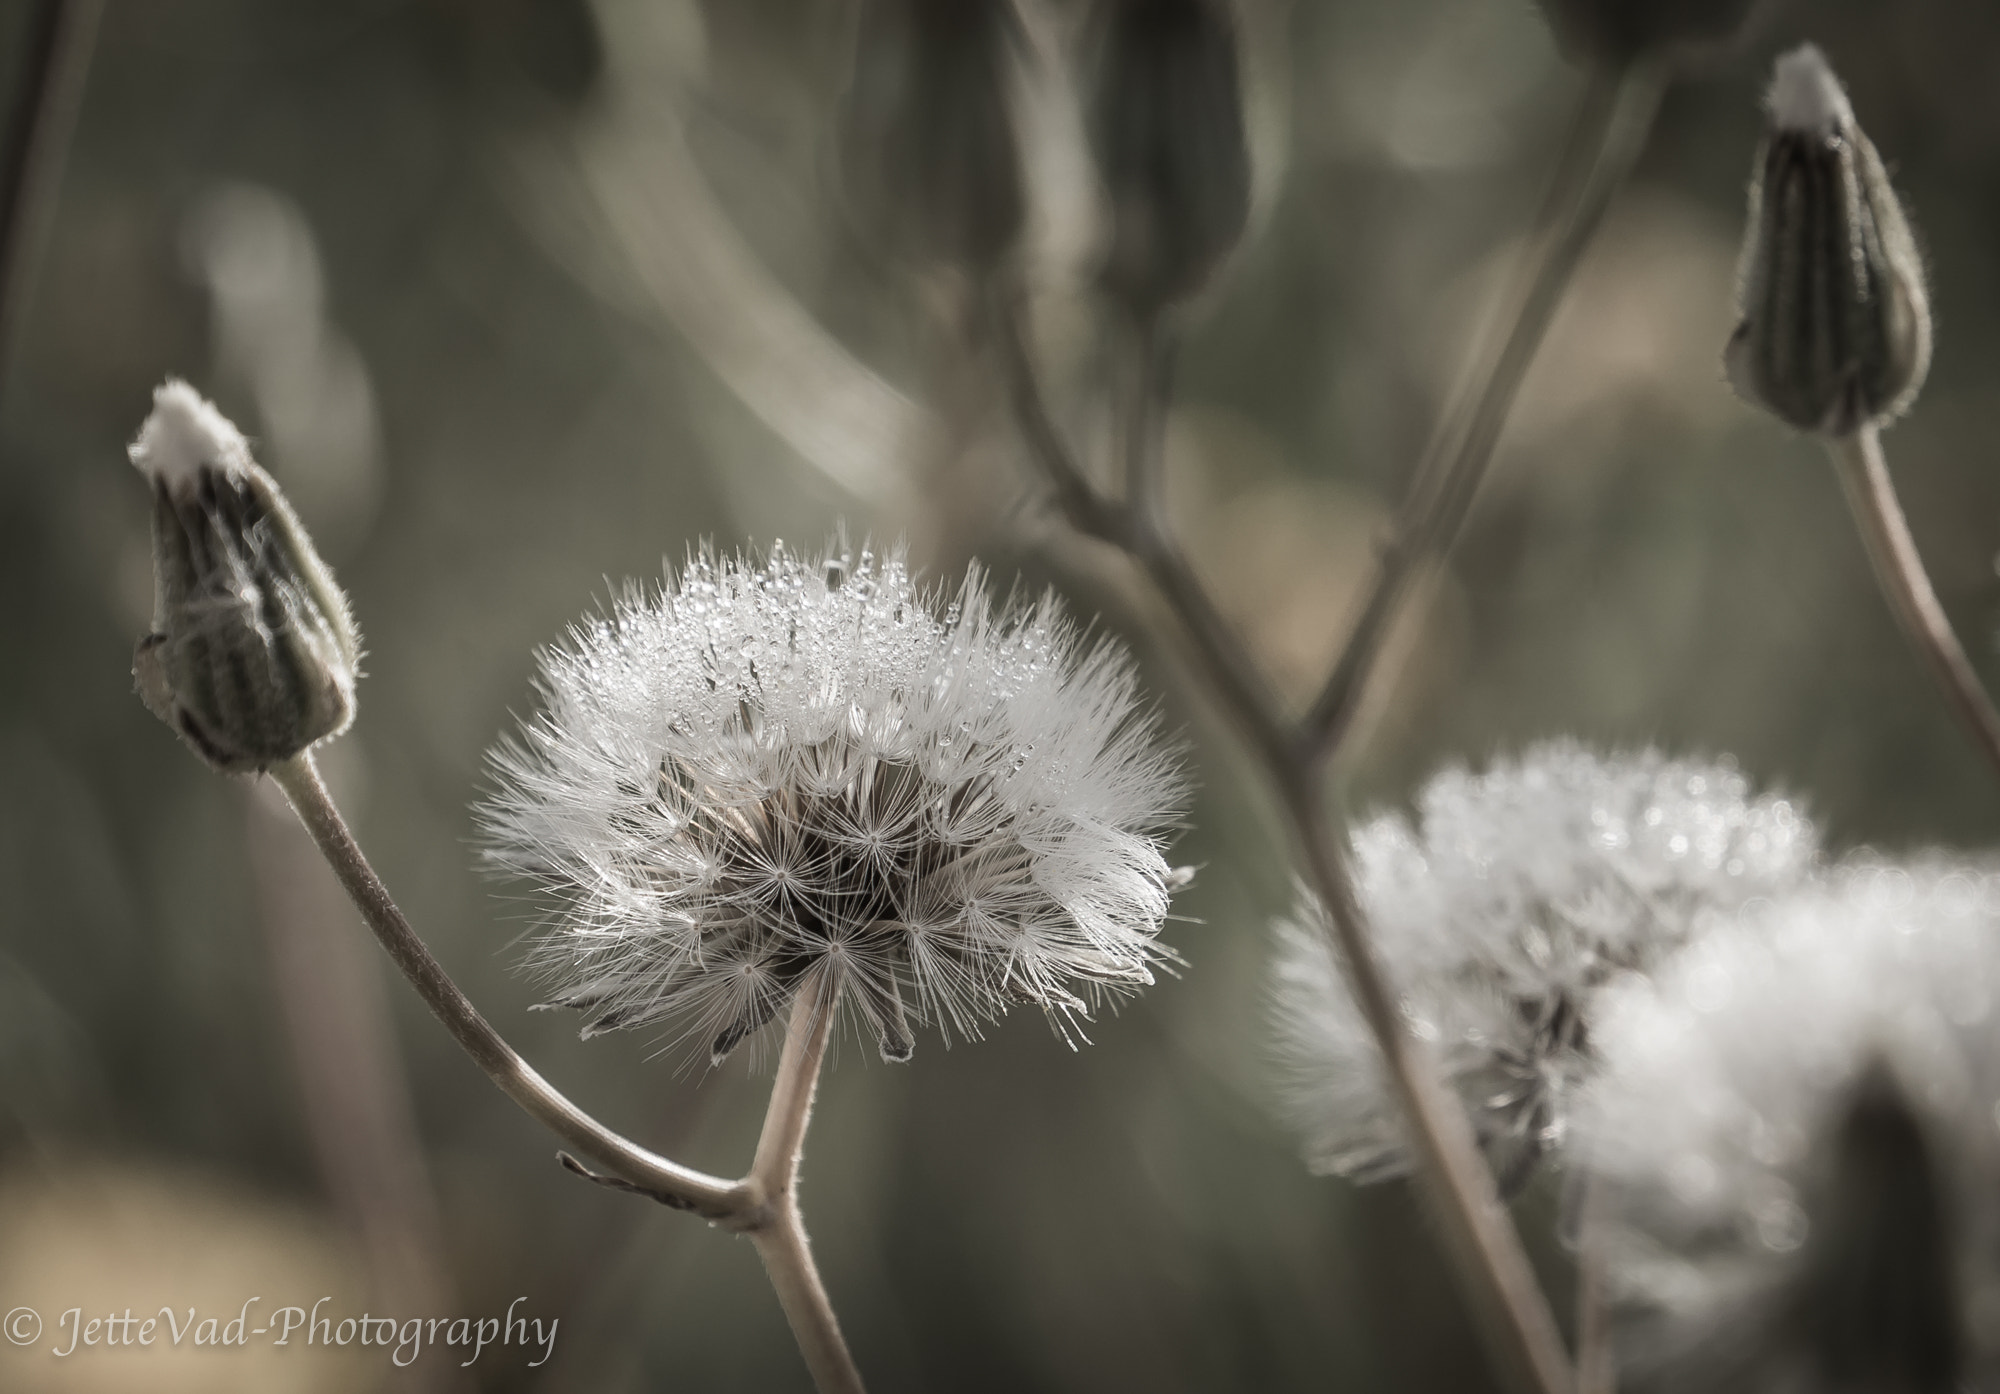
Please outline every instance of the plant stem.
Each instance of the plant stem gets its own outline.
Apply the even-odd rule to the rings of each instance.
[[[995,289],[995,345],[1015,422],[1029,451],[1056,492],[1058,504],[1072,529],[1123,551],[1139,563],[1176,616],[1182,636],[1194,650],[1194,667],[1202,674],[1245,739],[1269,762],[1289,762],[1292,754],[1277,694],[1238,636],[1214,604],[1156,509],[1134,508],[1100,494],[1054,423],[1034,370],[1020,299]],[[1157,464],[1141,464],[1135,472],[1140,479],[1157,469]],[[1136,414],[1151,415],[1151,402],[1134,409]],[[1152,440],[1150,432],[1140,432],[1131,439]]]
[[[663,1158],[603,1126],[542,1078],[484,1019],[418,937],[366,859],[324,787],[309,751],[269,770],[382,947],[462,1048],[504,1093],[568,1144],[602,1165],[625,1183],[675,1208],[686,1209],[723,1223],[745,1212],[749,1185],[706,1175]]]
[[[749,1179],[759,1192],[766,1221],[749,1232],[820,1394],[862,1394],[863,1385],[814,1262],[796,1199],[796,1182],[803,1141],[834,1018],[836,1005],[827,994],[807,991],[797,997]]]
[[[1957,637],[1932,587],[1896,495],[1875,426],[1865,426],[1853,434],[1827,442],[1879,584],[1911,641],[1923,655],[1953,708],[1982,752],[2000,771],[2000,716]]]
[[[1405,1119],[1419,1174],[1426,1182],[1433,1215],[1475,1319],[1504,1379],[1517,1389],[1545,1394],[1571,1394],[1573,1378],[1558,1326],[1460,1102],[1443,1081],[1427,1050],[1411,1031],[1374,949],[1341,847],[1342,839],[1332,827],[1320,772],[1295,767],[1270,772],[1286,797],[1304,860],[1307,884],[1324,908],[1333,946],[1385,1064],[1385,1075]]]
[[[604,1127],[544,1080],[489,1025],[423,944],[368,863],[328,793],[308,751],[269,771],[382,946],[458,1043],[512,1100],[569,1144],[610,1170],[609,1178],[590,1172],[564,1155],[564,1164],[590,1179],[643,1194],[671,1207],[693,1211],[725,1228],[749,1235],[760,1256],[820,1394],[863,1394],[863,1386],[813,1261],[794,1194],[800,1153],[837,1005],[830,993],[802,992],[795,1002],[781,1060],[750,1174],[734,1183],[681,1166]]]
[[[1574,1394],[1558,1329],[1462,1113],[1415,1042],[1372,951],[1343,857],[1327,820],[1320,762],[1297,760],[1297,732],[1281,713],[1267,681],[1215,606],[1166,526],[1162,510],[1143,506],[1144,491],[1119,503],[1098,492],[1052,422],[1029,358],[1018,300],[996,316],[1002,365],[1024,439],[1054,487],[1074,528],[1122,549],[1146,570],[1195,652],[1194,668],[1244,736],[1286,809],[1309,883],[1326,907],[1336,943],[1408,1121],[1423,1178],[1432,1197],[1454,1266],[1502,1371],[1518,1388],[1538,1394]],[[1148,391],[1133,402],[1127,449],[1158,450],[1159,436],[1152,423],[1165,414],[1164,378],[1145,368]],[[1128,482],[1140,482],[1157,473],[1158,461],[1128,462]],[[1147,359],[1166,362],[1164,345],[1146,344]]]
[[[1597,73],[1587,88],[1540,219],[1537,243],[1508,298],[1513,306],[1511,326],[1501,345],[1439,424],[1420,463],[1394,531],[1381,550],[1375,580],[1326,683],[1301,724],[1298,753],[1309,760],[1330,758],[1350,731],[1371,678],[1377,671],[1392,624],[1425,572],[1449,550],[1469,512],[1515,400],[1562,299],[1614,196],[1630,173],[1646,143],[1668,76],[1666,67],[1643,60],[1619,74]]]
[[[1140,327],[1137,395],[1127,426],[1123,503],[1099,492],[1053,422],[1036,380],[1018,300],[996,314],[1001,362],[1018,427],[1075,529],[1125,551],[1146,570],[1194,651],[1196,668],[1251,746],[1286,807],[1311,888],[1325,907],[1331,938],[1381,1053],[1458,1275],[1504,1375],[1524,1390],[1572,1394],[1574,1377],[1549,1307],[1460,1106],[1410,1032],[1371,944],[1327,804],[1323,775],[1352,725],[1394,619],[1426,567],[1448,550],[1464,522],[1516,397],[1573,274],[1646,141],[1669,74],[1660,64],[1645,62],[1591,80],[1538,226],[1538,243],[1515,294],[1509,332],[1433,437],[1361,613],[1320,695],[1301,722],[1288,721],[1268,680],[1220,613],[1167,528],[1157,491],[1170,350],[1156,323]]]
[[[103,0],[40,0],[25,27],[25,70],[18,75],[17,97],[0,148],[0,396],[4,390],[25,311],[95,43]]]
[[[1583,1192],[1576,1245],[1577,1290],[1576,1307],[1577,1394],[1615,1394],[1617,1383],[1616,1361],[1607,1301],[1604,1258],[1600,1245],[1602,1201],[1599,1182],[1589,1176],[1582,1180]]]

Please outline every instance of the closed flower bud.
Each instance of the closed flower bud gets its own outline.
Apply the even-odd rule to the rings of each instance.
[[[852,78],[842,103],[839,160],[843,194],[862,231],[895,256],[924,267],[950,266],[973,272],[988,271],[1014,247],[1023,229],[1025,204],[1019,156],[1005,87],[1015,20],[1006,0],[866,0],[862,8]]]
[[[1563,50],[1575,59],[1624,64],[1643,53],[1679,46],[1723,43],[1739,32],[1755,0],[1541,0],[1541,5]]]
[[[1931,323],[1921,261],[1899,201],[1872,145],[1856,124],[1846,95],[1816,48],[1807,44],[1779,59],[1769,98],[1770,124],[1753,189],[1740,278],[1740,322],[1724,354],[1730,382],[1741,396],[1802,430],[1842,436],[1895,417],[1916,397],[1930,363]]]
[[[1105,288],[1137,316],[1149,316],[1199,290],[1243,233],[1250,205],[1251,173],[1245,130],[1235,19],[1225,0],[1109,0],[1091,115],[1093,147],[1110,200],[1111,242],[1102,272]]]
[[[352,720],[359,645],[344,596],[273,480],[251,458],[246,440],[227,419],[183,382],[169,381],[155,392],[155,407],[128,453],[153,487],[156,602],[153,629],[136,647],[134,674],[141,699],[209,764],[225,772],[260,771],[344,730]]]

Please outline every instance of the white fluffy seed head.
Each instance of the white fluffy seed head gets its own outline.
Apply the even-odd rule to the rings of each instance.
[[[1598,1038],[1602,1070],[1578,1104],[1574,1151],[1604,1195],[1599,1245],[1633,1318],[1628,1330],[1633,1357],[1710,1364],[1724,1347],[1762,1371],[1763,1388],[1794,1387],[1780,1373],[1814,1358],[1785,1314],[1824,1245],[1818,1232],[1844,1222],[1819,1201],[1843,1113],[1883,1068],[1919,1124],[1949,1222],[1942,1228],[1966,1315],[2000,1308],[2000,869],[1935,858],[1907,865],[1859,859],[1743,916],[1739,923],[1692,946],[1648,982],[1624,983],[1603,1003]],[[1969,1359],[1984,1375],[1963,1386],[1985,1388],[2000,1374],[2000,1332],[1989,1317],[1965,1321]]]
[[[779,544],[765,560],[701,553],[655,597],[634,592],[541,659],[545,711],[492,756],[500,789],[482,811],[494,863],[554,890],[564,908],[531,963],[559,986],[552,1003],[586,1012],[585,1034],[661,1023],[718,1061],[803,992],[836,993],[891,1059],[908,1058],[917,1021],[970,1037],[1014,1002],[1041,1005],[1065,1031],[1099,1000],[1143,987],[1170,952],[1157,942],[1172,874],[1161,853],[1184,791],[1175,755],[1162,747],[1125,653],[1109,641],[1085,643],[1053,597],[995,608],[976,567],[946,605],[913,583],[899,554],[795,558]]]
[[[1750,899],[1784,889],[1806,876],[1816,857],[1815,830],[1790,800],[1753,796],[1745,776],[1728,764],[1673,760],[1655,752],[1602,758],[1571,742],[1554,742],[1476,774],[1456,769],[1437,776],[1420,795],[1414,820],[1390,814],[1363,826],[1354,837],[1355,876],[1378,954],[1403,998],[1403,1009],[1464,1098],[1489,1156],[1509,1187],[1524,1182],[1538,1156],[1562,1141],[1570,1098],[1593,1066],[1592,1028],[1599,991],[1620,974],[1644,969]],[[1319,905],[1304,897],[1293,919],[1279,924],[1274,996],[1283,1100],[1314,1168],[1366,1181],[1398,1174],[1409,1166],[1401,1122],[1382,1076],[1379,1054],[1329,949]]]
[[[183,380],[170,378],[154,390],[154,406],[127,452],[133,464],[145,474],[176,490],[189,487],[202,469],[214,469],[231,478],[239,477],[251,466],[252,458],[246,438],[217,408]]]
[[[1771,121],[1778,129],[1805,132],[1828,132],[1853,124],[1852,110],[1844,89],[1817,47],[1809,42],[1777,58],[1767,100]]]

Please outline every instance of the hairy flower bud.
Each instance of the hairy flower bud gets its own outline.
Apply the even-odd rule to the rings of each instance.
[[[344,730],[353,718],[359,644],[344,596],[273,480],[253,461],[241,432],[185,383],[170,380],[155,392],[155,406],[128,453],[153,486],[156,599],[153,629],[135,648],[134,675],[141,700],[211,765],[228,773],[262,770]]]
[[[1013,248],[1023,230],[1025,205],[1019,156],[1005,88],[1014,20],[1006,0],[866,0],[861,12],[851,80],[841,105],[839,155],[843,193],[863,232],[896,256],[922,266],[952,266],[975,272],[989,270]]]
[[[1756,0],[1540,0],[1542,8],[1564,51],[1576,59],[1624,64],[1643,53],[1676,46],[1722,43],[1738,33]]]
[[[1779,58],[1769,98],[1770,123],[1751,196],[1739,287],[1740,322],[1724,353],[1729,379],[1739,395],[1801,429],[1838,436],[1894,418],[1912,402],[1929,367],[1931,322],[1921,261],[1903,211],[1874,148],[1856,124],[1846,95],[1816,47],[1805,45]]]
[[[1111,242],[1101,275],[1106,289],[1137,315],[1147,316],[1198,291],[1244,232],[1250,203],[1251,171],[1246,141],[1235,19],[1225,0],[1109,0],[1091,116],[1092,142],[1112,208]]]

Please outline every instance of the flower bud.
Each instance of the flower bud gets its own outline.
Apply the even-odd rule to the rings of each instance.
[[[988,271],[1014,247],[1024,226],[1025,204],[1020,163],[1006,89],[1013,16],[1006,0],[864,0],[850,84],[841,104],[839,156],[843,193],[863,232],[898,257],[924,267],[951,266],[974,272]]]
[[[232,424],[185,383],[171,380],[156,390],[154,408],[128,453],[153,486],[156,599],[153,629],[136,647],[133,673],[141,699],[209,764],[225,772],[260,771],[344,730],[353,719],[359,645],[344,596],[273,480],[251,458],[247,442]]]
[[[1235,22],[1226,0],[1109,0],[1091,115],[1092,144],[1110,200],[1111,242],[1102,272],[1105,289],[1141,318],[1197,292],[1238,240],[1247,222],[1251,188]]]
[[[1893,418],[1913,401],[1930,364],[1931,324],[1922,265],[1901,206],[1873,147],[1856,123],[1846,95],[1816,47],[1805,45],[1779,58],[1769,98],[1770,123],[1751,200],[1739,281],[1740,322],[1724,353],[1728,377],[1739,395],[1800,429],[1840,436]]]
[[[1564,52],[1579,61],[1593,60],[1617,64],[1627,63],[1641,54],[1674,46],[1717,44],[1729,40],[1742,26],[1755,0],[1540,0],[1542,8]]]

